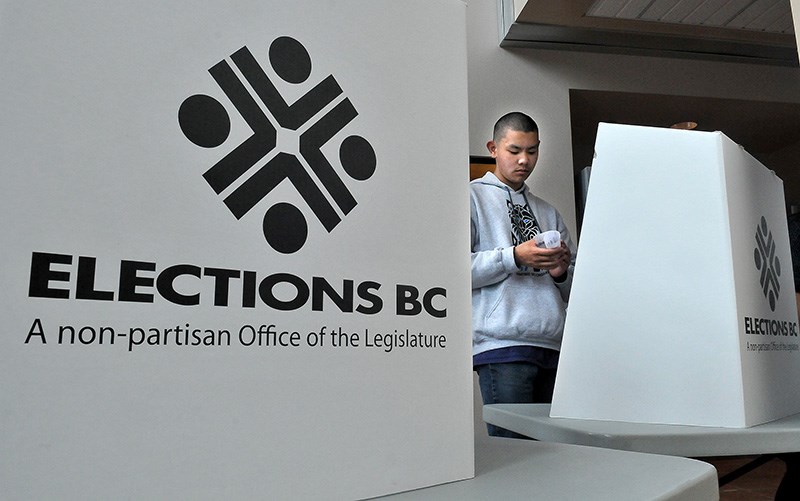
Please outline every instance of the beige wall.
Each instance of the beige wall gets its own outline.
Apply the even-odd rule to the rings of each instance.
[[[790,102],[800,102],[800,69],[794,68],[706,61],[530,49],[506,49],[499,47],[497,0],[469,0],[467,12],[469,81],[470,151],[472,155],[486,155],[485,144],[489,137],[494,121],[505,112],[517,109],[530,113],[539,123],[542,142],[540,161],[529,183],[534,192],[557,206],[574,232],[575,219],[568,89],[583,89]],[[791,0],[796,5],[800,0]]]

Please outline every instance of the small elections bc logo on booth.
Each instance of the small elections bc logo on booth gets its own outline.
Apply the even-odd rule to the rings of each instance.
[[[781,268],[780,261],[776,253],[776,245],[771,231],[769,230],[766,219],[762,216],[759,225],[757,225],[755,236],[756,244],[754,251],[754,259],[756,267],[760,272],[760,282],[763,292],[769,303],[771,311],[775,311],[777,301],[780,291],[780,285],[778,279],[781,273]]]
[[[274,40],[269,48],[269,63],[276,76],[289,84],[311,87],[291,104],[283,97],[271,78],[246,46],[207,70],[252,132],[251,136],[233,148],[202,175],[217,195],[227,191],[223,202],[239,221],[284,180],[288,180],[329,234],[358,203],[335,168],[321,150],[359,114],[332,74],[311,85],[312,63],[307,49],[294,38],[284,36]],[[206,94],[195,94],[185,99],[178,110],[178,121],[183,134],[195,145],[210,149],[220,147],[227,141],[231,131],[231,120],[227,109],[220,101]],[[268,244],[279,253],[290,254],[301,249],[308,238],[308,224],[301,209],[282,200],[271,206],[263,216],[263,233]],[[362,136],[348,135],[338,146],[340,168],[352,179],[362,181],[369,179],[376,171],[377,159],[372,145]]]

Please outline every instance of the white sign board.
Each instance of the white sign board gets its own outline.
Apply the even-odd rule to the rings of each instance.
[[[235,1],[53,2],[0,2],[0,99],[2,110],[2,332],[0,339],[0,483],[5,498],[349,499],[369,497],[472,477],[474,472],[468,235],[466,42],[463,0],[292,2]]]
[[[782,180],[720,132],[689,131],[620,125],[600,124],[563,344],[551,416],[621,421],[733,427],[747,427],[800,412],[800,342]]]

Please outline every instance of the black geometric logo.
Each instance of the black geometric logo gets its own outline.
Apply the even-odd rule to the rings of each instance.
[[[766,219],[762,216],[755,235],[756,245],[754,252],[754,257],[756,268],[761,271],[760,280],[764,295],[768,300],[771,311],[775,311],[776,303],[780,293],[780,285],[778,279],[781,273],[780,261],[776,254],[776,246],[772,234],[767,225]]]
[[[289,180],[329,234],[358,203],[321,149],[359,114],[350,100],[342,97],[342,90],[332,74],[325,77],[292,103],[287,102],[264,69],[245,45],[229,57],[238,73],[225,58],[207,70],[252,131],[252,135],[239,144],[202,175],[217,195],[231,188],[223,201],[238,221],[284,180]],[[231,131],[231,120],[226,107],[212,96],[196,94],[185,99],[179,108],[178,121],[183,133],[192,143],[204,148],[217,148],[225,143]],[[279,202],[268,208],[263,219],[263,234],[270,246],[278,252],[290,254],[302,248],[308,236],[308,223],[299,208],[287,202]],[[304,45],[290,37],[278,37],[269,47],[269,61],[275,74],[289,84],[311,86],[308,82],[312,72],[311,58]],[[375,151],[367,140],[357,135],[350,135],[341,141],[338,150],[341,169],[352,179],[363,182],[375,173],[377,162]],[[279,137],[290,137],[294,148],[278,148]],[[342,215],[337,212],[329,198],[335,203]]]

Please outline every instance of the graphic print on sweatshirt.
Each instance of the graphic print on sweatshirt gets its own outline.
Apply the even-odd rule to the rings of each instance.
[[[529,240],[541,232],[538,223],[529,206],[525,205],[514,204],[511,200],[507,200],[507,206],[512,228],[512,242],[515,246],[521,243]],[[543,275],[547,271],[539,269],[521,266],[516,274],[521,275]]]

